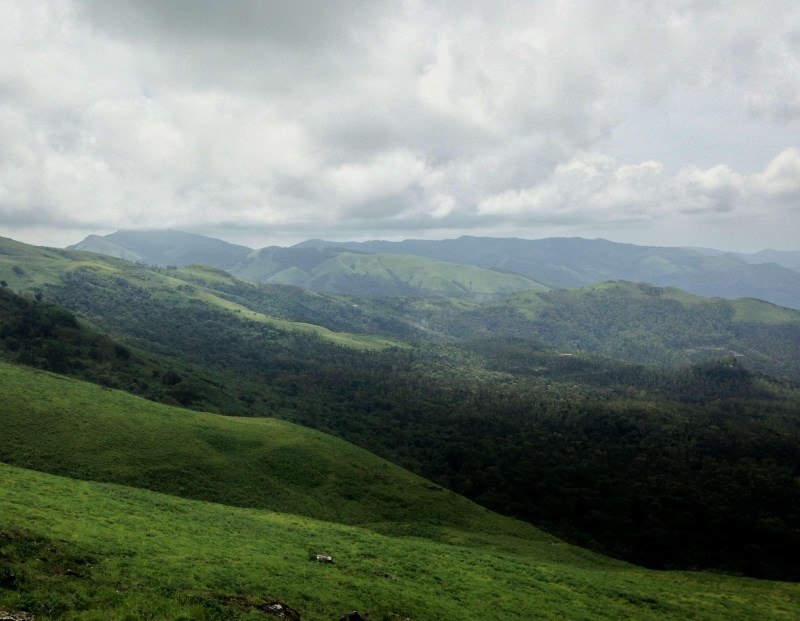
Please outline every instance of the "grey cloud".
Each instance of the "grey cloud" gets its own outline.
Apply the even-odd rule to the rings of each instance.
[[[217,39],[227,41],[275,41],[287,46],[304,48],[343,40],[355,28],[373,20],[381,13],[383,2],[360,0],[338,0],[334,2],[323,0],[236,0],[225,2],[213,0],[173,0],[166,2],[159,0],[80,0],[81,15],[97,26],[118,35],[145,38],[157,38],[161,36],[180,37],[191,39]]]
[[[696,119],[692,103],[722,99],[718,114],[752,132],[755,144],[761,124],[748,125],[748,113],[773,122],[773,136],[796,120],[790,104],[800,91],[796,38],[800,10],[794,3],[771,0],[758,8],[747,2],[602,3],[562,2],[190,2],[17,2],[0,3],[0,36],[6,51],[0,63],[0,155],[0,225],[49,220],[55,227],[237,227],[286,233],[319,230],[380,235],[380,231],[485,231],[502,225],[528,227],[547,222],[589,233],[610,222],[653,229],[666,217],[709,218],[785,209],[794,198],[792,152],[768,168],[753,158],[752,173],[726,161],[723,148],[713,163],[697,167],[691,144],[680,145],[677,170],[652,155],[627,159],[597,145],[634,115],[646,130],[659,102],[678,101],[667,113]]]

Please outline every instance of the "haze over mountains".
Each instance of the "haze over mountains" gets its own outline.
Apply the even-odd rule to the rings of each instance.
[[[485,299],[527,289],[570,288],[611,280],[622,280],[677,287],[693,294],[729,298],[752,297],[790,308],[800,308],[800,271],[796,271],[799,253],[766,251],[749,255],[690,248],[643,246],[618,243],[601,239],[553,238],[534,240],[511,238],[465,237],[445,240],[425,240],[349,242],[306,241],[289,248],[272,247],[256,250],[212,238],[176,231],[119,231],[103,237],[93,235],[69,248],[100,253],[155,265],[183,265],[198,263],[219,267],[244,280],[289,284],[327,292],[360,295],[461,295]]]

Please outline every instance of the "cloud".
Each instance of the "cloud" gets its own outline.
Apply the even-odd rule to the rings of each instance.
[[[798,153],[792,142],[800,111],[800,7],[788,1],[718,3],[689,1],[632,4],[615,0],[590,5],[580,2],[365,2],[282,1],[192,2],[57,0],[33,3],[9,0],[0,9],[0,226],[7,234],[26,225],[92,231],[126,227],[233,228],[282,235],[329,232],[335,236],[392,235],[401,231],[482,232],[502,224],[523,227],[546,223],[588,234],[609,223],[638,223],[642,230],[668,217],[737,217],[744,212],[769,214],[796,205]],[[724,149],[712,166],[696,166],[691,143],[675,157],[683,162],[676,168],[651,155],[628,162],[598,146],[631,116],[646,120],[659,103],[685,92],[698,96],[684,101],[723,99],[721,107],[754,143],[762,123],[786,131],[787,148],[768,165],[754,159],[743,168],[726,161]],[[697,112],[687,105],[668,112],[694,119]]]
[[[796,148],[788,148],[782,152],[769,163],[764,172],[756,177],[755,184],[759,193],[763,194],[765,198],[775,200],[792,206],[796,209],[800,209],[800,151]]]
[[[647,220],[656,222],[665,218],[689,214],[705,215],[757,210],[779,216],[786,205],[800,206],[800,150],[788,149],[770,161],[763,172],[747,176],[737,173],[723,164],[707,169],[688,167],[671,176],[663,164],[653,161],[633,165],[620,163],[610,157],[595,153],[583,153],[556,167],[550,178],[530,188],[507,191],[487,197],[479,205],[479,213],[522,223],[531,222],[571,223],[576,222],[619,222]]]

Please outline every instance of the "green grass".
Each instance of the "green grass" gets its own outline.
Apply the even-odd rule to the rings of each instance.
[[[229,417],[186,410],[157,404],[122,392],[15,365],[0,363],[0,461],[28,468],[85,479],[114,482],[202,500],[288,512],[341,523],[366,525],[379,531],[412,532],[446,538],[450,529],[480,532],[494,531],[549,541],[553,539],[530,526],[492,514],[470,502],[365,451],[331,436],[279,420]]]
[[[0,364],[0,515],[0,608],[26,610],[42,618],[123,619],[268,619],[257,607],[278,600],[301,612],[303,619],[334,619],[347,610],[369,611],[372,620],[389,619],[794,619],[800,612],[800,586],[702,573],[648,571],[565,544],[528,525],[495,514],[349,444],[320,433],[270,419],[239,419],[166,407],[119,392],[14,365]],[[316,553],[333,554],[336,563],[324,566],[310,559]]]
[[[377,351],[393,347],[407,347],[405,343],[396,339],[371,335],[363,335],[341,332],[336,332],[319,325],[276,318],[251,310],[244,306],[223,298],[206,289],[200,289],[189,295],[193,298],[200,300],[214,306],[237,314],[243,318],[267,324],[286,331],[294,331],[307,334],[312,334],[325,341],[338,345],[366,351]]]
[[[800,311],[781,307],[767,302],[751,298],[744,298],[735,300],[731,302],[735,310],[734,321],[738,322],[759,323],[770,325],[788,324],[800,322]]]
[[[276,599],[301,612],[303,621],[336,619],[346,611],[357,609],[374,620],[408,618],[417,620],[648,619],[796,619],[800,611],[800,587],[711,574],[650,571],[593,557],[585,558],[563,544],[519,540],[516,550],[504,550],[488,537],[485,542],[457,545],[404,536],[386,536],[364,529],[290,515],[183,499],[117,485],[86,482],[0,465],[0,563],[16,577],[14,588],[0,588],[0,607],[32,611],[41,619],[269,619],[255,607]],[[316,553],[332,554],[336,563],[324,566],[310,559]]]

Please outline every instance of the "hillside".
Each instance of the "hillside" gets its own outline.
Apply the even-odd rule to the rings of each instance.
[[[237,418],[173,408],[91,384],[0,362],[0,421],[4,430],[0,443],[0,461],[8,464],[83,479],[118,483],[190,498],[296,514],[344,524],[357,524],[385,532],[424,533],[432,537],[453,527],[462,531],[520,533],[528,539],[552,540],[535,529],[489,513],[478,506],[339,439],[286,422],[264,418]]]
[[[673,288],[663,288],[630,282],[612,281],[576,289],[541,292],[521,292],[494,303],[455,306],[448,301],[408,301],[395,303],[392,310],[425,326],[429,331],[461,338],[515,337],[539,340],[566,352],[585,351],[635,363],[666,366],[679,366],[731,355],[748,368],[799,381],[800,371],[800,312],[753,299],[730,300],[695,296]]]
[[[134,305],[151,303],[162,308],[172,304],[184,311],[207,312],[250,327],[254,324],[273,333],[290,333],[308,335],[328,343],[363,349],[379,349],[398,345],[399,341],[374,334],[380,329],[371,325],[375,318],[364,317],[349,301],[303,292],[294,288],[276,286],[261,288],[239,281],[223,271],[202,266],[188,266],[181,269],[151,267],[93,253],[36,247],[0,237],[0,277],[14,291],[41,296],[46,289],[56,301],[64,302],[74,289],[82,285],[87,288],[84,292],[97,297],[106,304],[118,304],[127,297]],[[331,329],[314,322],[321,318],[328,318]],[[375,335],[347,333],[345,326]],[[84,305],[91,300],[82,299],[73,301]],[[62,305],[72,310],[80,310],[67,303]],[[350,316],[351,322],[341,319]]]
[[[40,619],[58,618],[66,612],[96,619],[164,618],[177,619],[274,619],[276,602],[290,619],[329,621],[355,609],[375,620],[428,619],[451,621],[568,619],[717,620],[791,620],[800,615],[798,586],[710,574],[654,572],[605,560],[566,546],[489,534],[481,541],[459,541],[456,532],[452,543],[438,543],[420,537],[384,536],[370,531],[297,516],[181,499],[117,485],[83,482],[0,465],[0,552],[7,579],[0,588],[0,608],[29,610]],[[328,565],[312,562],[314,553],[332,553],[335,563]]]
[[[71,611],[97,618],[269,618],[266,607],[280,601],[305,620],[334,618],[348,610],[368,611],[371,619],[521,619],[546,618],[729,619],[791,618],[799,612],[797,586],[707,574],[653,572],[621,563],[563,544],[529,526],[492,513],[337,439],[275,420],[235,419],[164,407],[122,393],[0,363],[0,417],[6,431],[0,442],[0,501],[5,508],[0,517],[0,607],[28,610],[44,620]],[[319,564],[312,559],[316,553],[332,554],[333,565]],[[34,472],[19,466],[90,480],[94,483]]]
[[[723,253],[712,254],[698,249],[641,246],[611,242],[603,239],[551,238],[535,240],[476,237],[463,236],[457,239],[434,241],[423,240],[351,242],[336,243],[313,240],[302,243],[299,247],[330,247],[361,252],[405,254],[518,273],[553,287],[577,287],[609,280],[625,280],[679,288],[698,295],[732,298],[751,297],[794,308],[800,308],[800,273],[774,263],[753,264],[733,254]]]
[[[329,249],[272,247],[256,251],[230,269],[231,273],[244,280],[294,285],[309,289],[349,295],[376,296],[463,296],[483,300],[491,299],[522,290],[547,290],[542,285],[522,276],[411,256],[355,253]]]
[[[462,296],[486,300],[527,289],[546,290],[544,286],[523,276],[411,256],[380,255],[339,251],[331,249],[270,247],[254,251],[213,238],[176,231],[119,231],[103,237],[93,235],[68,249],[87,251],[162,267],[170,265],[180,267],[192,264],[201,264],[224,269],[241,280],[299,286],[316,291],[352,295],[387,296]]]
[[[746,254],[739,254],[739,256],[749,263],[775,263],[796,271],[800,272],[800,251],[780,251],[769,249],[754,253]]]
[[[246,256],[252,249],[210,237],[173,230],[131,231],[120,230],[105,236],[90,235],[82,241],[67,248],[69,249],[87,251],[163,267],[172,265],[180,267],[195,263],[208,265],[225,269],[231,267]]]
[[[560,313],[581,338],[606,321],[620,327],[620,336],[608,344],[623,344],[626,324],[635,333],[655,317],[665,355],[682,352],[683,345],[669,341],[667,333],[677,324],[679,335],[720,334],[741,319],[757,319],[753,338],[774,348],[773,365],[792,365],[791,350],[794,312],[757,301],[711,301],[640,285],[612,283],[597,291],[521,293],[509,301],[482,303],[466,298],[349,298],[283,286],[244,283],[217,269],[197,266],[174,269],[151,268],[89,253],[36,248],[10,242],[0,245],[0,280],[7,276],[10,288],[30,293],[16,308],[26,316],[41,312],[42,320],[31,325],[31,341],[13,352],[14,334],[25,321],[10,314],[8,359],[25,350],[35,352],[31,362],[50,369],[46,351],[65,344],[70,374],[167,402],[225,413],[278,417],[340,436],[495,510],[527,520],[573,542],[655,568],[720,568],[761,577],[796,579],[798,506],[800,458],[796,448],[797,386],[754,373],[748,360],[711,345],[690,355],[694,366],[673,368],[672,358],[655,356],[661,366],[651,367],[553,347],[533,338],[537,307],[552,305],[552,316],[542,326],[557,326]],[[94,350],[79,343],[99,331],[109,338],[96,364],[81,359]],[[49,337],[43,333],[65,307],[88,332],[57,325]],[[116,344],[130,352],[130,364],[116,357]]]

